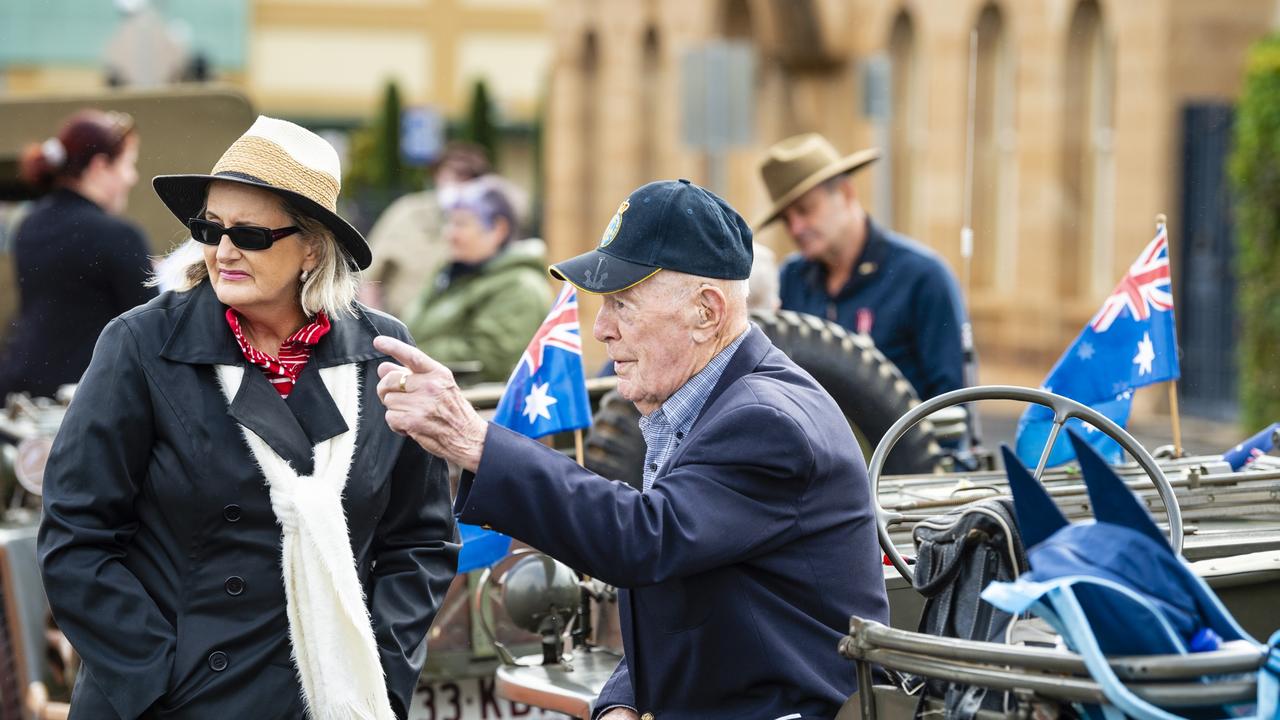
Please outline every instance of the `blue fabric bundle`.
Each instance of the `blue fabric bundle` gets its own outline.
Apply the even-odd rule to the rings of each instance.
[[[1079,653],[1113,705],[1100,710],[1103,715],[1175,720],[1180,717],[1148,703],[1128,690],[1105,661],[1105,655],[1181,654],[1216,649],[1221,641],[1253,640],[1236,622],[1211,590],[1172,549],[1146,510],[1103,459],[1077,433],[1069,432],[1085,481],[1096,521],[1070,524],[1044,489],[1006,447],[1004,457],[1017,517],[1031,570],[1014,583],[991,583],[982,597],[998,608],[1016,614],[1030,610],[1050,623],[1073,651]],[[1270,660],[1259,674],[1257,718],[1280,718],[1276,700],[1280,699],[1280,631],[1272,637]],[[1240,707],[1221,711],[1240,718]]]

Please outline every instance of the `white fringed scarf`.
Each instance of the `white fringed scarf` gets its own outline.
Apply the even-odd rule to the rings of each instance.
[[[314,474],[303,478],[257,435],[241,425],[243,436],[268,483],[272,508],[282,528],[282,567],[293,656],[310,717],[316,720],[396,720],[389,701],[371,622],[357,574],[342,502],[343,492],[353,458],[360,407],[360,376],[356,363],[321,369],[319,374],[350,429],[313,447]],[[216,366],[218,378],[229,404],[235,398],[244,376],[243,366]]]

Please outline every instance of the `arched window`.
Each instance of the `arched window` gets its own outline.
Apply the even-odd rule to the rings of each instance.
[[[909,235],[917,235],[919,231],[916,220],[914,197],[921,125],[924,119],[920,91],[919,57],[914,26],[911,16],[904,10],[897,15],[892,27],[889,43],[890,79],[890,113],[888,155],[890,182],[890,226]]]
[[[687,103],[695,98],[705,99],[702,108],[694,109],[691,103],[684,106],[685,117],[692,120],[688,127],[697,127],[698,145],[703,150],[706,186],[726,198],[746,198],[758,184],[754,174],[756,155],[744,149],[755,134],[760,107],[756,100],[760,78],[751,5],[747,0],[723,0],[719,5],[720,37],[704,42],[700,48],[701,69],[693,71],[700,77],[689,88],[702,87],[685,98]]]
[[[639,182],[646,183],[656,179],[660,171],[658,160],[658,139],[660,119],[659,108],[663,86],[661,54],[658,31],[651,25],[644,34],[642,54],[642,75],[639,88],[640,100],[640,137],[638,162]]]
[[[595,171],[595,160],[599,147],[598,109],[597,105],[600,92],[598,35],[592,30],[585,35],[582,53],[582,93],[580,99],[581,148],[579,153],[580,189],[579,201],[582,213],[581,227],[589,230],[600,225],[602,221],[596,212],[598,199],[596,187],[600,179]]]
[[[1014,207],[1012,175],[1014,168],[1013,83],[1014,64],[1006,26],[1001,12],[993,2],[983,8],[976,23],[977,53],[973,115],[974,131],[972,191],[972,225],[974,232],[974,253],[972,267],[972,281],[974,289],[989,289],[1009,284],[1012,265],[1011,213]]]
[[[1076,5],[1069,31],[1065,64],[1062,235],[1059,251],[1060,292],[1063,297],[1089,300],[1110,288],[1114,281],[1113,228],[1113,113],[1114,65],[1098,3],[1093,0],[1083,0]]]
[[[723,11],[721,26],[726,39],[749,41],[752,37],[751,17],[747,0],[728,0],[722,5]]]

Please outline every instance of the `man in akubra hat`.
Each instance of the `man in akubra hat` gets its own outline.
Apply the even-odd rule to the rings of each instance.
[[[550,273],[604,299],[593,330],[616,364],[620,394],[637,405],[647,446],[642,489],[598,477],[549,447],[482,420],[460,394],[447,369],[409,344],[381,337],[374,345],[403,364],[383,364],[379,389],[389,426],[465,469],[453,508],[462,522],[489,525],[619,588],[625,656],[597,701],[596,719],[832,718],[855,687],[853,674],[835,650],[851,614],[885,621],[888,610],[863,458],[846,421],[832,398],[748,321],[747,284],[752,262],[752,233],[738,213],[718,197],[686,180],[645,184],[622,203],[596,249],[553,266]]]
[[[851,175],[879,158],[878,150],[868,149],[843,157],[823,135],[808,133],[785,139],[770,148],[759,169],[773,205],[754,225],[758,229],[780,219],[799,250],[782,265],[780,288],[782,308],[827,318],[859,334],[869,335],[881,351],[895,363],[923,400],[964,386],[962,334],[965,312],[955,279],[941,259],[929,249],[872,221],[861,205]]]

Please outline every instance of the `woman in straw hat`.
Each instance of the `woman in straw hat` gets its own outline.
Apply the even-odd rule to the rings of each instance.
[[[157,176],[154,189],[203,250],[183,269],[181,287],[113,320],[105,329],[54,446],[45,477],[45,511],[39,546],[46,590],[55,618],[84,660],[71,705],[71,718],[404,718],[425,656],[424,636],[456,570],[456,550],[445,464],[388,429],[376,395],[378,354],[370,343],[379,334],[409,339],[401,323],[354,303],[359,273],[372,259],[363,237],[335,213],[340,173],[336,152],[318,136],[291,123],[262,117],[224,153],[211,174]]]

